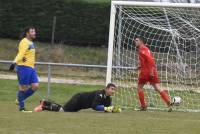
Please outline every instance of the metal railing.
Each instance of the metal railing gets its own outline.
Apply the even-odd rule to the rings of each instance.
[[[104,69],[105,69],[106,71],[107,67],[106,65],[97,65],[81,64],[71,64],[59,63],[43,62],[37,62],[34,64],[39,65],[48,66],[48,77],[47,84],[48,82],[47,91],[47,98],[49,98],[51,90],[51,86],[52,70],[52,66],[56,66],[69,67],[80,67],[89,68]],[[137,67],[132,67],[116,66],[112,66],[112,68],[119,69],[135,70],[137,70]],[[0,60],[0,64],[11,64],[14,62],[12,61],[4,60]],[[106,85],[106,81],[105,79],[105,83]]]
[[[54,66],[58,66],[73,67],[81,67],[96,68],[107,68],[107,66],[105,65],[96,65],[82,64],[72,64],[58,63],[44,62],[36,62],[36,65],[43,65]],[[13,62],[14,61],[0,60],[0,63],[3,64],[12,64]]]
[[[105,65],[96,65],[80,64],[72,64],[58,63],[42,62],[36,62],[36,65],[41,65],[48,66],[48,79],[47,84],[48,82],[47,91],[47,98],[49,98],[51,90],[51,86],[52,70],[52,66],[56,66],[71,67],[78,67],[93,68],[100,68],[105,69],[108,67]],[[0,64],[11,64],[14,62],[12,61],[4,60],[0,60]]]

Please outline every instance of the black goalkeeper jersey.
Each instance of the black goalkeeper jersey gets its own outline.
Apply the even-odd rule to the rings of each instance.
[[[95,109],[97,105],[103,105],[107,107],[111,105],[111,98],[110,96],[106,96],[105,91],[106,90],[96,90],[98,91],[86,92],[75,94],[66,104],[65,103],[63,107],[64,111],[78,111],[82,109],[92,108]]]

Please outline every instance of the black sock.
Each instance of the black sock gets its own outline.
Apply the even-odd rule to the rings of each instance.
[[[43,106],[43,110],[53,111],[57,111],[58,112],[62,106],[60,104],[54,103],[49,102],[48,104]]]

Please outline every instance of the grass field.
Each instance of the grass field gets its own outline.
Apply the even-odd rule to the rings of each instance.
[[[131,134],[175,134],[198,134],[200,130],[199,126],[200,124],[200,118],[199,113],[194,113],[172,112],[173,113],[153,111],[141,112],[126,110],[121,113],[117,114],[112,114],[97,112],[90,110],[85,110],[75,113],[59,113],[53,112],[31,113],[27,114],[18,112],[17,108],[13,102],[14,102],[17,89],[17,82],[9,80],[0,80],[0,87],[1,85],[0,94],[0,134],[105,134],[103,133],[110,134]],[[52,84],[51,98],[57,102],[62,103],[69,99],[73,94],[82,91],[89,91],[104,88],[101,86],[75,85],[57,84]],[[27,100],[27,108],[32,109],[38,104],[41,96],[45,96],[47,84],[41,82],[41,86],[40,90]]]

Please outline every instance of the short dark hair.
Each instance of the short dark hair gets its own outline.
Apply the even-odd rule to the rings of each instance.
[[[136,36],[135,35],[134,40],[137,38],[139,38],[144,44],[145,42],[145,38],[141,36]]]
[[[108,83],[106,87],[107,90],[108,88],[112,87],[116,88],[116,85],[112,83]]]
[[[23,34],[23,35],[21,36],[26,37],[26,33],[28,33],[30,29],[35,29],[35,27],[33,26],[28,26],[24,29]]]

